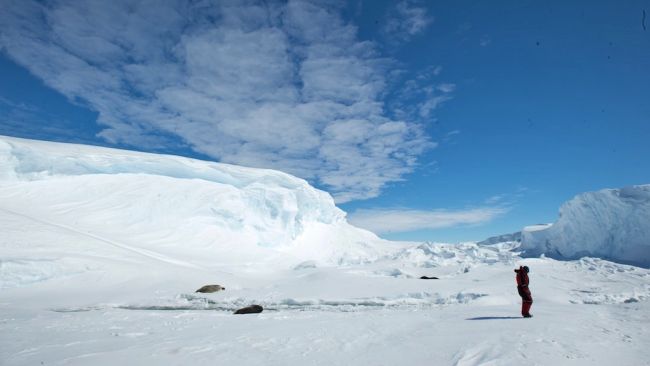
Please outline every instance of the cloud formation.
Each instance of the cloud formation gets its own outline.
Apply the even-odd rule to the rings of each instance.
[[[337,4],[292,0],[287,2],[227,1],[188,2],[184,1],[124,0],[54,1],[8,0],[0,14],[0,48],[14,60],[73,102],[85,105],[98,112],[98,123],[105,127],[98,135],[109,143],[130,145],[143,149],[157,149],[167,144],[177,144],[179,139],[193,150],[223,162],[282,170],[310,180],[330,190],[339,202],[376,197],[387,183],[400,180],[415,169],[418,155],[435,146],[415,119],[396,119],[387,117],[382,99],[387,87],[385,77],[392,61],[379,56],[375,44],[358,40],[355,26],[345,22]],[[394,33],[418,34],[432,21],[425,11],[408,2],[396,5],[402,22],[393,29]],[[444,96],[432,95],[428,103],[420,107],[421,115],[428,115],[451,92],[448,84],[438,91]]]
[[[356,211],[349,216],[348,221],[354,225],[371,231],[378,234],[404,232],[427,229],[438,229],[452,227],[462,225],[473,225],[486,223],[507,212],[509,208],[503,207],[483,207],[464,210],[436,210],[430,211],[399,209],[361,209]]]
[[[401,89],[397,91],[398,98],[391,103],[391,110],[400,118],[411,120],[418,120],[427,121],[436,120],[432,117],[434,111],[445,102],[453,99],[453,92],[456,91],[456,84],[450,83],[439,83],[435,81],[442,71],[442,66],[430,66],[415,74],[414,77],[405,81]]]
[[[393,41],[408,41],[414,36],[424,32],[427,27],[434,21],[433,17],[429,15],[426,7],[418,5],[418,2],[411,0],[404,0],[397,3],[390,12],[383,28],[384,33],[388,35]]]

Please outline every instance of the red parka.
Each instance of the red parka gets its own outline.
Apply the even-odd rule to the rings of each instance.
[[[518,274],[516,276],[516,280],[518,288],[523,287],[527,288],[529,284],[529,280],[528,275],[524,268],[520,266],[521,267],[517,270],[514,271]]]
[[[523,317],[530,317],[530,309],[533,301],[531,292],[528,286],[529,282],[528,274],[524,267],[520,265],[519,269],[515,269],[516,275],[516,279],[518,292],[522,299],[522,307],[521,312]]]

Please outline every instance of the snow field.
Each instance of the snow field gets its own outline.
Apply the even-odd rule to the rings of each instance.
[[[513,365],[528,362],[534,364],[604,364],[637,365],[650,356],[645,346],[648,335],[648,302],[650,270],[594,259],[566,262],[546,258],[522,259],[512,252],[515,242],[490,247],[472,244],[398,243],[393,254],[373,262],[341,266],[309,266],[286,270],[252,271],[244,264],[229,267],[229,271],[183,266],[108,245],[70,259],[74,263],[97,263],[87,271],[44,279],[4,289],[0,310],[0,352],[6,365],[57,364],[61,365],[108,364],[212,364],[273,365],[424,364],[474,365],[485,364]],[[533,319],[521,319],[518,314],[520,301],[516,293],[513,268],[523,264],[531,267],[531,286],[534,298]],[[253,303],[263,304],[267,310],[257,315],[234,316],[232,310]],[[192,291],[206,283],[221,283],[227,290],[211,294],[197,294]],[[18,243],[36,239],[40,230],[27,230],[11,235]],[[74,232],[64,231],[53,237],[51,231],[42,234],[68,244]],[[395,259],[406,253],[420,255],[421,261]],[[68,259],[63,244],[51,249]],[[419,275],[437,275],[440,280],[419,280]]]
[[[155,272],[156,261],[138,271],[129,264],[121,267],[109,262],[111,269],[125,271],[131,278],[113,283],[113,275],[81,273],[5,290],[0,305],[0,353],[6,365],[56,364],[60,365],[107,364],[241,364],[245,365],[346,364],[422,365],[429,364],[472,365],[487,364],[512,365],[527,361],[533,364],[598,364],[639,365],[650,357],[645,341],[649,335],[648,270],[603,261],[561,262],[550,259],[524,259],[516,262],[531,266],[531,286],[535,300],[532,319],[520,319],[512,266],[505,263],[479,264],[464,272],[465,264],[428,267],[399,266],[395,263],[379,263],[347,267],[311,268],[281,273],[232,275],[208,271],[191,274],[192,269]],[[234,309],[252,303],[262,303],[267,309],[256,315],[231,315]],[[226,291],[211,294],[194,294],[193,289],[211,281],[226,285]],[[411,277],[377,276],[377,272],[397,266]],[[420,280],[414,277],[421,273],[435,274],[439,272],[454,273],[437,280]],[[595,294],[600,294],[599,301],[592,301]],[[624,301],[635,296],[639,301]]]
[[[431,365],[537,365],[649,365],[650,352],[646,346],[650,331],[650,270],[593,258],[565,261],[543,257],[522,259],[518,242],[494,244],[394,243],[381,240],[371,233],[348,225],[329,195],[312,188],[304,181],[276,171],[250,169],[175,157],[0,137],[0,365],[190,365]],[[532,319],[521,319],[513,269],[521,265],[529,265],[533,298]],[[251,304],[264,305],[265,312],[252,315],[232,315],[233,310]],[[211,294],[198,294],[193,291],[206,284],[222,284],[227,290]],[[439,280],[419,280],[421,275],[436,276]]]

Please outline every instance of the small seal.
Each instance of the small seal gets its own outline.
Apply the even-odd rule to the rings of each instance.
[[[440,279],[437,277],[431,277],[425,276],[421,276],[420,279],[428,279],[426,280],[431,279]]]
[[[212,293],[224,290],[226,288],[220,285],[206,285],[195,291],[197,293]]]
[[[243,314],[260,313],[263,311],[263,307],[259,305],[251,305],[237,310],[234,314]]]

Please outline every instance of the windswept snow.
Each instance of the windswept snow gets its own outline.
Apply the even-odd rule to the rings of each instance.
[[[650,185],[639,185],[615,189],[608,189],[581,194],[561,206],[558,221],[551,225],[538,225],[525,228],[522,237],[522,247],[526,256],[538,256],[542,254],[553,258],[564,259],[576,259],[586,256],[606,258],[611,260],[650,267]]]
[[[246,168],[184,158],[78,145],[50,143],[2,137],[0,143],[0,194],[3,198],[2,209],[5,213],[21,216],[70,231],[127,250],[164,261],[172,257],[191,257],[195,264],[208,265],[216,263],[267,262],[281,254],[285,257],[281,265],[307,260],[329,263],[339,263],[371,255],[382,242],[373,233],[347,225],[344,212],[337,208],[329,194],[313,188],[305,181],[277,171]]]
[[[650,333],[650,270],[594,258],[563,262],[548,258],[522,258],[518,241],[494,244],[399,243],[382,241],[371,233],[349,225],[328,194],[311,187],[304,181],[276,171],[245,168],[176,157],[0,137],[0,364],[5,365],[188,365],[405,365],[517,365],[522,364],[649,365],[650,351],[645,345]],[[534,302],[532,319],[521,319],[513,269],[520,265],[529,265]],[[264,313],[252,315],[232,315],[233,310],[253,304],[263,305]],[[193,292],[205,284],[221,284],[227,289],[210,295]],[[420,280],[419,276],[436,276],[439,280]]]

